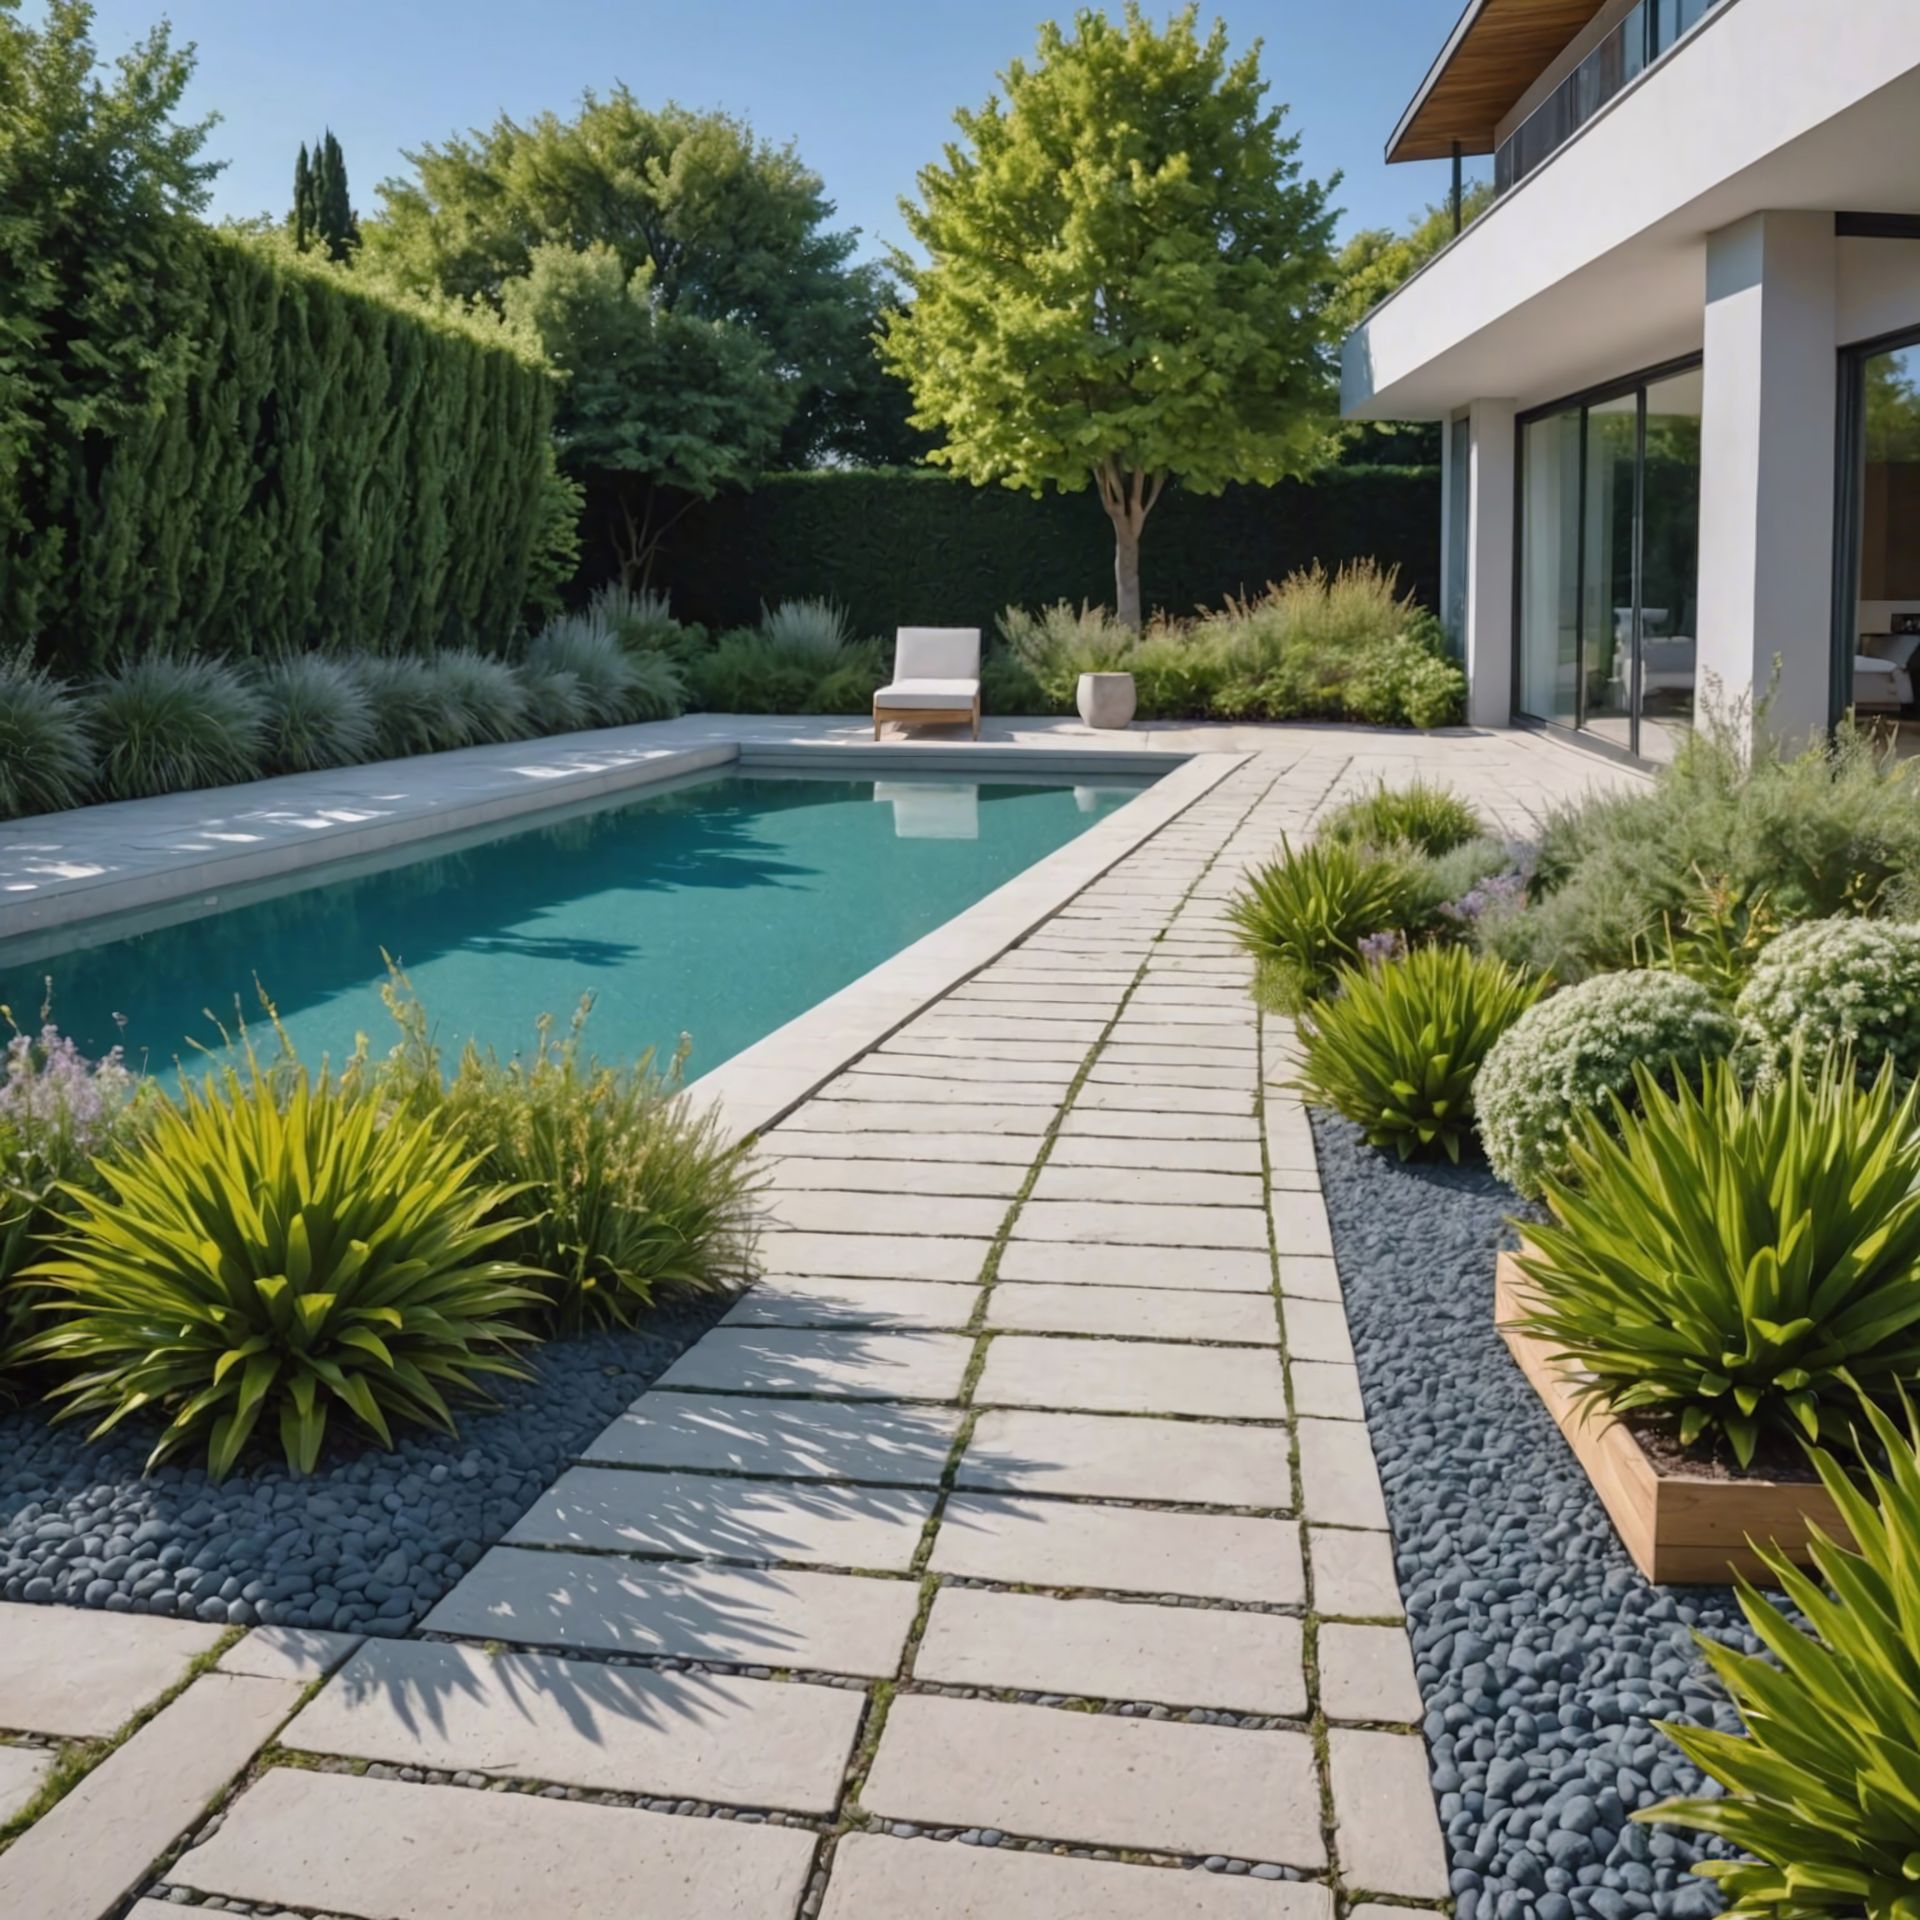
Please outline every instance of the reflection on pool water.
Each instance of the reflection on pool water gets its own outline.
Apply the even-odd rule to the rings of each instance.
[[[408,973],[448,1050],[473,1038],[504,1053],[526,1044],[540,1013],[566,1018],[584,993],[595,996],[588,1045],[611,1061],[691,1038],[690,1075],[709,1070],[969,906],[1150,784],[1116,775],[1079,785],[895,777],[873,780],[727,774],[585,809],[456,849],[279,885],[271,895],[44,959],[11,961],[0,947],[0,997],[21,1025],[34,1024],[50,980],[52,1019],[93,1055],[120,1041],[156,1070],[233,1030],[236,1011],[257,1027],[264,992],[303,1060],[343,1059],[363,1031],[383,1051],[394,1035],[379,999],[383,950]]]

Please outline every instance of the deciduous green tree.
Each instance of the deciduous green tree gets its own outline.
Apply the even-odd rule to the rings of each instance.
[[[624,532],[624,559],[630,578],[645,580],[661,535],[671,522],[659,499],[665,489],[678,492],[685,503],[751,480],[771,459],[793,403],[768,350],[743,324],[669,308],[654,297],[655,270],[645,262],[629,271],[614,247],[598,243],[579,250],[544,244],[531,249],[526,272],[503,283],[502,301],[508,323],[531,336],[564,382],[555,425],[562,461],[573,471],[615,471],[637,477],[637,507]]]
[[[1013,62],[1002,77],[1004,95],[956,116],[962,138],[919,175],[920,201],[903,209],[927,260],[895,259],[913,302],[887,319],[883,353],[914,389],[916,424],[945,436],[931,456],[980,484],[1096,490],[1114,528],[1117,607],[1122,620],[1140,623],[1139,548],[1145,522],[1169,481],[1209,494],[1234,481],[1271,482],[1317,465],[1330,447],[1331,379],[1321,308],[1334,224],[1325,186],[1303,177],[1283,107],[1268,107],[1256,47],[1234,59],[1221,24],[1202,37],[1192,6],[1158,30],[1131,2],[1121,23],[1083,9],[1071,28],[1043,27],[1034,63]]]
[[[862,427],[847,405],[873,381],[877,289],[870,273],[849,266],[855,235],[831,227],[833,209],[820,180],[790,147],[773,147],[732,117],[679,107],[644,108],[624,86],[587,95],[573,119],[545,113],[524,125],[504,116],[483,132],[424,146],[408,156],[413,176],[381,184],[384,216],[367,224],[365,258],[369,269],[409,287],[504,306],[508,286],[529,273],[538,248],[599,245],[611,250],[625,281],[648,268],[647,300],[665,314],[740,327],[759,343],[788,397],[785,426],[775,452],[783,465],[843,454]],[[718,413],[736,410],[732,396],[709,395]],[[712,360],[716,374],[744,364],[736,357]]]

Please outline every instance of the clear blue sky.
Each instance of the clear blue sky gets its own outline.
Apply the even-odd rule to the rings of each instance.
[[[215,216],[286,211],[296,145],[329,123],[344,145],[356,207],[374,209],[376,182],[402,169],[402,149],[495,119],[570,108],[583,88],[625,81],[640,98],[727,109],[776,142],[794,141],[838,205],[838,224],[862,229],[864,254],[903,238],[895,204],[950,132],[953,107],[982,101],[1008,59],[1028,52],[1049,0],[520,0],[307,0],[99,0],[96,43],[107,56],[121,51],[164,11],[199,54],[190,109],[221,114],[209,151],[229,163],[215,192]],[[1260,36],[1273,96],[1290,104],[1306,167],[1318,177],[1341,171],[1342,234],[1356,226],[1395,225],[1448,190],[1444,163],[1387,168],[1380,159],[1386,136],[1456,17],[1460,0],[1228,0],[1202,11],[1222,14],[1238,43]]]

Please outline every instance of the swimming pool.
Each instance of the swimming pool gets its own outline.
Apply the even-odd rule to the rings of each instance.
[[[471,843],[306,874],[241,903],[117,938],[110,922],[66,954],[11,962],[0,945],[0,1000],[27,1026],[50,993],[51,1017],[91,1055],[118,1043],[156,1070],[218,1040],[240,1012],[257,1029],[264,992],[303,1060],[343,1059],[363,1031],[383,1051],[394,1035],[379,999],[384,950],[408,973],[448,1052],[472,1038],[505,1054],[529,1043],[540,1013],[565,1021],[584,993],[595,996],[588,1045],[605,1060],[671,1053],[683,1033],[691,1037],[689,1076],[709,1071],[983,897],[1144,790],[1150,780],[1106,773],[1074,784],[901,776],[878,779],[771,772],[723,773],[565,811]]]

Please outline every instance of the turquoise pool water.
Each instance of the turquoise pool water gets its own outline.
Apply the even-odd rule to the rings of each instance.
[[[156,1070],[220,1040],[215,1018],[232,1028],[236,1006],[256,1028],[264,990],[303,1060],[342,1059],[363,1031],[382,1052],[394,1035],[379,998],[383,950],[405,969],[449,1051],[473,1038],[506,1054],[526,1044],[542,1011],[564,1023],[584,993],[595,996],[588,1043],[603,1059],[620,1060],[691,1037],[689,1076],[709,1070],[950,918],[1122,804],[1149,782],[1108,776],[1089,786],[724,774],[373,871],[315,880],[274,896],[30,964],[0,958],[0,997],[21,1025],[31,1024],[51,982],[52,1019],[93,1055],[117,1042]]]

